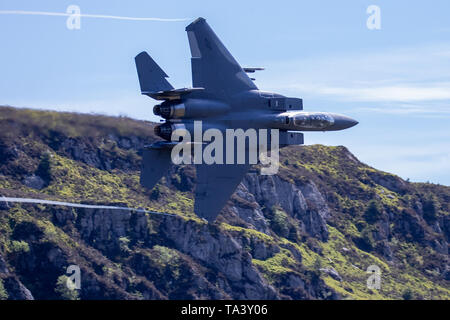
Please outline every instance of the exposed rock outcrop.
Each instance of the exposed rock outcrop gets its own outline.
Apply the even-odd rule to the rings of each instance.
[[[253,218],[252,220],[258,220],[261,216],[262,208],[271,208],[275,206],[279,206],[290,216],[298,219],[301,230],[310,235],[322,240],[326,240],[328,236],[326,224],[326,220],[330,215],[330,210],[314,182],[310,181],[306,184],[298,186],[282,180],[279,176],[262,176],[254,173],[247,174],[236,195],[255,203],[256,209],[253,210],[257,219]],[[247,210],[234,207],[240,217],[249,222]],[[257,224],[252,226],[263,232],[266,231]]]

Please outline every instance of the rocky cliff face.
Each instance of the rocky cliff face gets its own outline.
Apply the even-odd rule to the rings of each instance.
[[[321,240],[326,241],[328,237],[328,232],[326,224],[326,220],[330,215],[330,210],[322,195],[313,181],[309,181],[298,186],[290,183],[277,176],[262,176],[255,173],[250,173],[245,177],[244,181],[240,186],[237,192],[237,196],[245,199],[256,204],[259,208],[254,209],[262,213],[262,208],[270,208],[279,207],[289,216],[296,219],[301,232]],[[239,207],[235,207],[240,215]]]
[[[118,210],[73,208],[0,202],[0,298],[13,299],[324,299],[353,298],[357,299],[410,297],[427,299],[450,298],[448,256],[450,187],[409,183],[393,175],[375,170],[361,163],[344,147],[290,147],[282,151],[280,172],[273,176],[260,176],[257,169],[248,173],[215,223],[207,224],[193,214],[192,190],[195,184],[195,168],[187,166],[173,168],[153,190],[142,189],[138,183],[141,147],[155,139],[151,124],[127,119],[0,108],[0,195],[53,199],[146,208],[171,214],[166,215]],[[81,269],[81,290],[68,290],[66,268],[75,264]],[[374,265],[381,269],[382,287],[374,290],[367,287],[367,268]]]

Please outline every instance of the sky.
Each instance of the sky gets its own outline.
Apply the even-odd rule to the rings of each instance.
[[[38,1],[0,0],[0,105],[128,116],[132,118],[159,121],[151,112],[155,102],[148,97],[141,96],[133,58],[141,51],[148,51],[169,76],[173,87],[191,87],[190,55],[185,26],[198,17],[204,17],[242,66],[266,67],[255,75],[258,89],[303,98],[305,110],[342,113],[360,121],[357,126],[341,132],[305,133],[305,144],[344,145],[362,161],[378,169],[396,174],[412,181],[450,185],[450,40],[449,1],[382,0],[252,1],[143,1],[42,0]],[[160,18],[156,20],[105,18],[82,16],[80,29],[68,29],[66,16],[47,13],[65,13],[70,4],[79,6],[81,14],[136,18]],[[374,16],[366,10],[374,4],[379,8],[380,29],[369,29],[366,21]],[[43,12],[48,14],[17,14],[18,11]]]

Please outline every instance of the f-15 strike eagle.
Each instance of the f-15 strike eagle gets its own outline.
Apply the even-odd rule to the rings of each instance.
[[[281,147],[303,144],[303,135],[300,131],[328,131],[341,130],[355,126],[358,122],[346,116],[331,113],[303,111],[302,99],[290,98],[274,93],[260,91],[247,73],[253,73],[264,68],[242,68],[203,18],[199,18],[186,27],[192,57],[191,59],[193,88],[176,89],[165,79],[169,77],[146,52],[141,52],[135,58],[141,93],[154,99],[164,101],[153,109],[154,114],[163,117],[167,122],[155,127],[155,133],[164,140],[145,147],[140,182],[144,187],[152,189],[173,163],[172,151],[184,140],[178,134],[175,140],[173,134],[181,129],[194,136],[194,141],[189,145],[195,150],[200,143],[201,151],[205,149],[205,142],[196,140],[199,130],[201,136],[211,128],[224,135],[230,130],[259,130],[258,145],[264,141],[269,145],[275,145]],[[197,161],[194,150],[194,163],[196,167],[197,181],[195,189],[195,198],[194,213],[212,223],[253,163],[246,155],[244,162],[229,161],[240,157],[236,153],[249,151],[250,147],[245,144],[245,149],[227,148],[214,150],[215,156],[224,153],[228,161],[216,161],[212,163]],[[200,129],[196,125],[201,122]]]

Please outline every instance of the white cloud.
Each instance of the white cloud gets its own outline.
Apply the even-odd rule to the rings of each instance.
[[[286,61],[273,64],[270,69],[275,70],[278,74],[266,74],[265,78],[261,77],[260,81],[264,82],[277,91],[283,91],[300,96],[306,97],[310,100],[316,99],[351,102],[368,102],[371,110],[379,112],[393,113],[450,114],[450,46],[446,44],[424,45],[420,47],[386,49],[379,52],[363,52],[347,54],[335,54],[327,56],[313,57],[297,61]]]
[[[415,115],[423,117],[432,118],[450,118],[450,108],[443,108],[435,107],[431,108],[428,106],[425,107],[417,105],[390,105],[392,106],[376,107],[366,107],[354,108],[353,111],[360,112],[366,112],[382,114],[403,115]]]
[[[416,101],[439,100],[450,99],[450,84],[446,83],[431,87],[407,86],[390,86],[367,88],[350,88],[328,87],[322,88],[319,93],[331,95],[335,95],[348,98],[355,101],[394,101],[401,102]]]
[[[337,97],[341,99],[353,101],[407,102],[429,101],[450,99],[450,82],[446,83],[442,83],[417,85],[412,86],[403,84],[388,86],[358,87],[360,86],[346,87],[322,86],[305,86],[304,84],[288,86],[292,89],[296,89],[319,95],[325,95]]]

